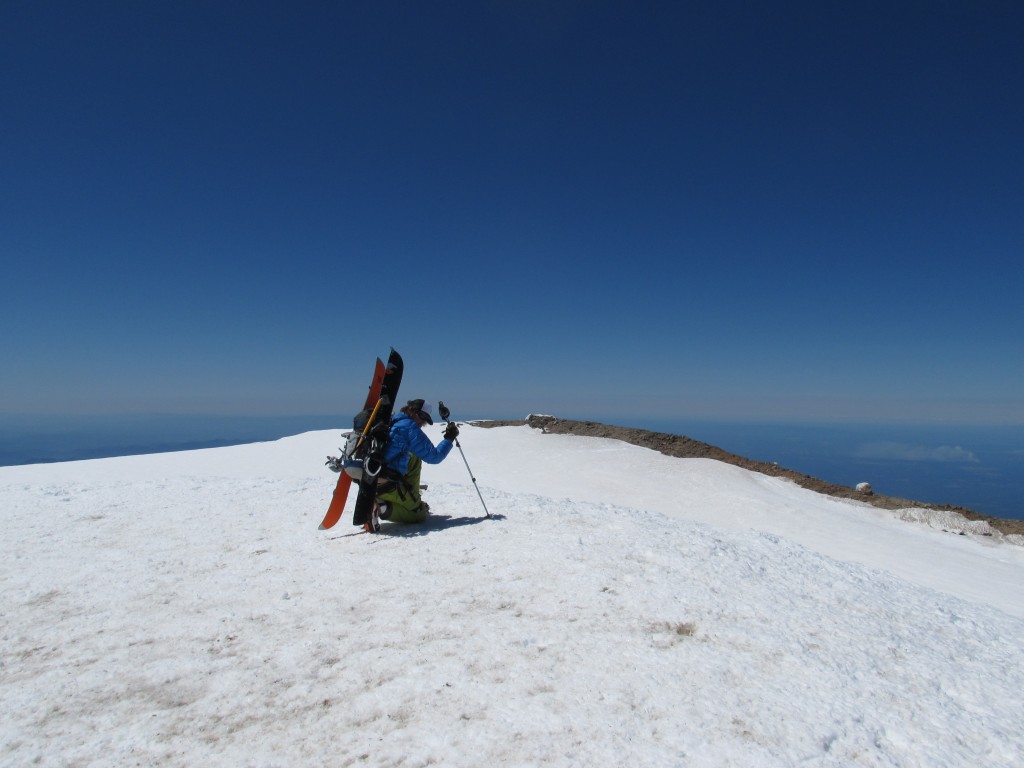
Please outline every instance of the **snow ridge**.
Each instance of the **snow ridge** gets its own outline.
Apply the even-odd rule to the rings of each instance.
[[[345,519],[329,532],[315,530],[332,487],[318,464],[334,433],[315,433],[274,443],[180,454],[13,469],[0,473],[0,500],[6,534],[0,576],[2,632],[0,763],[54,765],[507,765],[1012,766],[1024,752],[1024,673],[1020,661],[1024,622],[985,603],[962,600],[871,567],[828,557],[771,532],[722,528],[623,505],[496,489],[477,475],[495,520],[485,520],[473,487],[447,470],[428,492],[436,515],[426,527],[385,526],[382,536],[360,534]],[[474,466],[514,462],[519,440],[514,429],[473,446]]]

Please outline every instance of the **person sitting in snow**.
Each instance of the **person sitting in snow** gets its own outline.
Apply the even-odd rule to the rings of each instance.
[[[422,463],[439,464],[448,456],[459,433],[458,427],[450,421],[445,429],[442,441],[435,447],[421,429],[426,424],[433,424],[432,413],[432,404],[422,399],[409,400],[390,428],[389,441],[383,459],[388,471],[382,474],[378,482],[376,498],[380,506],[381,519],[404,523],[420,523],[426,520],[430,506],[420,499],[420,478]]]

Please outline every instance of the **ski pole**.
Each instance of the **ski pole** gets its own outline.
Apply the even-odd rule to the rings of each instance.
[[[464,452],[457,437],[456,436],[454,443],[461,455],[485,512],[487,518],[491,517],[485,503],[475,477],[470,468]],[[439,413],[446,423],[450,425],[450,411],[445,405],[442,400],[438,404]]]
[[[369,418],[364,427],[355,447],[352,452],[353,454],[357,452],[370,430],[373,424],[380,407],[384,402],[386,398],[381,396],[378,400]]]

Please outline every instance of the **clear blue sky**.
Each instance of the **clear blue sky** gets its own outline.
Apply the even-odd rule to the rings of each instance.
[[[463,415],[505,417],[536,411],[605,421],[644,416],[805,420],[1024,422],[1024,6],[1017,2],[336,2],[21,2],[0,4],[0,250],[2,257],[0,413],[162,412],[265,415],[348,412],[365,390],[374,357],[394,346],[406,356],[406,395],[448,400]]]

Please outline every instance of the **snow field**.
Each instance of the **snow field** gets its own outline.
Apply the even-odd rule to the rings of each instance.
[[[334,479],[318,466],[337,441],[333,431],[248,447],[0,470],[0,507],[5,529],[1,574],[0,765],[173,765],[567,766],[622,765],[1012,766],[1024,755],[1024,673],[1020,661],[1024,621],[999,609],[908,582],[891,573],[819,554],[774,533],[718,527],[615,504],[502,490],[486,482],[497,466],[528,475],[515,458],[532,436],[518,432],[473,430],[462,439],[495,520],[486,520],[458,454],[424,472],[435,517],[423,528],[387,525],[379,537],[358,533],[346,515],[332,531],[317,531]],[[769,506],[779,491],[747,478],[715,490],[715,480],[699,473],[702,486],[688,501],[700,515],[738,516],[738,496]],[[573,491],[572,461],[554,443],[546,463],[568,473],[562,487]],[[821,499],[822,516],[835,506]]]

